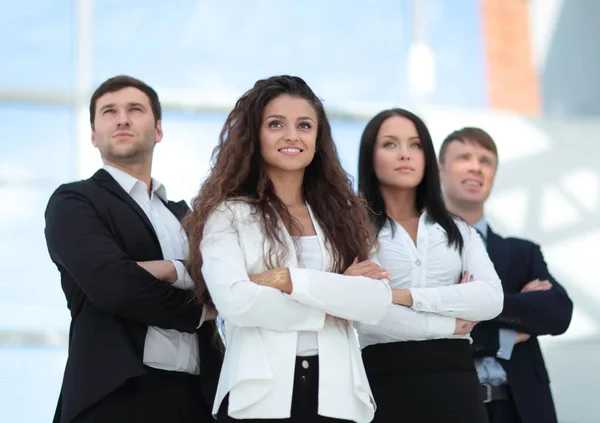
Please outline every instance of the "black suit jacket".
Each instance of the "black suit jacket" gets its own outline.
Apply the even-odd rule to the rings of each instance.
[[[477,325],[472,332],[473,343],[472,348],[476,357],[487,356],[495,356],[499,348],[499,328],[507,328],[532,335],[528,341],[515,345],[510,360],[498,360],[505,369],[514,401],[523,423],[552,423],[557,421],[548,375],[537,337],[539,335],[560,335],[568,329],[571,320],[573,305],[565,290],[549,272],[539,246],[529,241],[516,238],[501,238],[488,227],[487,246],[488,253],[502,282],[505,297],[503,311],[497,318]],[[552,290],[520,293],[521,289],[530,281],[535,279],[548,280],[553,284]]]
[[[157,236],[148,218],[137,204],[105,170],[99,170],[92,178],[60,186],[50,198],[45,214],[46,222],[45,235],[50,256],[60,272],[62,286],[72,318],[69,335],[69,352],[60,396],[54,422],[69,423],[82,411],[101,400],[129,379],[146,373],[143,363],[143,350],[148,326],[154,326],[191,333],[198,332],[201,365],[199,381],[207,404],[212,405],[222,361],[222,350],[218,344],[214,322],[206,322],[198,331],[196,328],[201,318],[202,306],[195,302],[191,293],[180,290],[160,281],[136,264],[136,261],[162,260],[163,256]],[[169,202],[165,205],[180,220],[189,209],[184,202]]]

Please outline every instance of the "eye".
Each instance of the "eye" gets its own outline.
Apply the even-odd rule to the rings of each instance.
[[[131,110],[133,111],[137,111],[142,112],[142,109],[139,107],[132,107]]]
[[[382,147],[388,149],[394,148],[396,145],[395,143],[390,141],[387,141],[383,143]]]
[[[421,147],[421,143],[418,141],[414,142],[410,144],[411,147],[415,147],[420,149]]]
[[[298,125],[300,129],[311,129],[312,127],[312,125],[308,122],[303,122]]]
[[[115,110],[113,109],[108,108],[110,109],[106,109],[103,111],[103,115],[104,114],[110,113],[111,114],[115,112]]]
[[[280,121],[274,120],[270,122],[269,121],[268,126],[270,128],[281,128],[283,126]]]

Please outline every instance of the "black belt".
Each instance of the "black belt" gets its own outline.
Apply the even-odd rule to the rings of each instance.
[[[489,403],[493,401],[507,400],[511,399],[510,398],[507,387],[503,386],[495,387],[488,384],[482,384],[481,387],[483,391],[484,403]]]

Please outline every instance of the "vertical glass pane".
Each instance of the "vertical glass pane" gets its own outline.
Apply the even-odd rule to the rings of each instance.
[[[19,89],[60,89],[65,90],[73,88],[75,84],[75,0],[54,1],[50,0],[4,1],[0,7],[0,50],[2,54],[0,70],[0,88]]]

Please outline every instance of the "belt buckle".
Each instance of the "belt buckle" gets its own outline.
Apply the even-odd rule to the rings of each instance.
[[[484,404],[489,403],[492,401],[492,386],[488,384],[482,384],[482,385],[485,389],[485,391]]]

